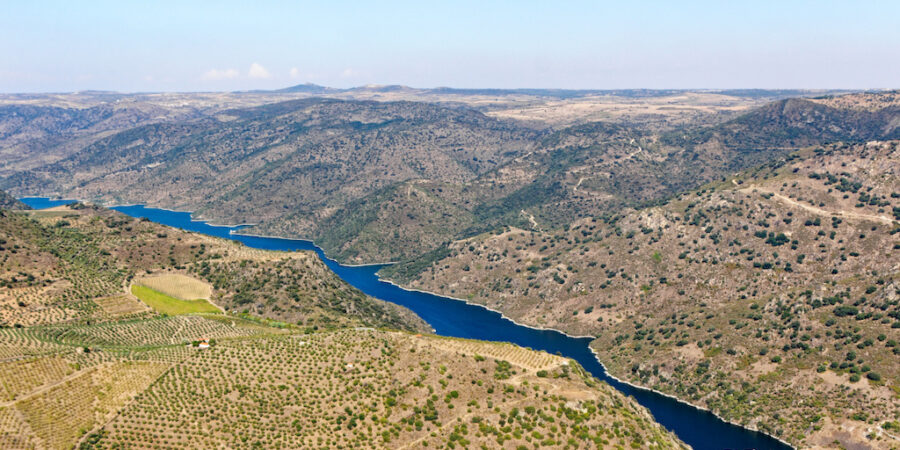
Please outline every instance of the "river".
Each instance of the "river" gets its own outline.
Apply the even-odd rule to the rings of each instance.
[[[379,279],[376,273],[383,265],[351,266],[342,265],[327,257],[322,250],[309,241],[233,234],[242,227],[217,226],[192,220],[190,213],[151,208],[140,205],[112,207],[129,216],[148,219],[161,224],[218,237],[236,240],[250,247],[269,250],[289,251],[306,250],[315,251],[326,265],[341,278],[368,295],[409,308],[432,326],[438,335],[494,341],[510,342],[520,346],[559,354],[574,359],[595,377],[604,381],[624,394],[632,397],[649,410],[657,421],[695,449],[784,449],[791,448],[773,437],[725,422],[711,413],[678,401],[670,397],[623,383],[609,376],[589,347],[590,338],[571,337],[557,331],[537,329],[517,324],[494,311],[459,300],[423,292],[407,290]],[[32,197],[19,199],[37,210],[67,203],[71,201]]]

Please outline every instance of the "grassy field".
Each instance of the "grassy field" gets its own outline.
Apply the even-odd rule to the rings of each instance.
[[[216,313],[221,312],[219,309],[205,300],[200,299],[196,300],[181,300],[144,286],[137,285],[133,285],[131,289],[131,293],[159,313],[174,315],[200,313]]]

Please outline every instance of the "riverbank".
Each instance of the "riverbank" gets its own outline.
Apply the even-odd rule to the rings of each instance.
[[[711,414],[723,422],[765,435],[780,442],[790,448],[796,448],[785,440],[759,430],[755,425],[748,426],[724,418],[708,408],[690,402],[673,395],[645,386],[639,385],[618,377],[613,374],[602,361],[599,355],[592,345],[596,340],[596,336],[586,335],[582,336],[572,335],[562,330],[552,328],[536,326],[520,322],[506,315],[502,311],[464,299],[442,294],[434,293],[415,288],[402,286],[389,279],[378,278],[383,282],[388,283],[404,290],[442,297],[448,299],[458,301],[500,314],[503,318],[519,326],[541,331],[554,331],[574,339],[592,339],[587,345],[597,363],[602,367],[605,375],[617,382],[635,389],[641,390],[665,397],[700,411]],[[601,381],[605,381],[599,377]]]
[[[589,344],[594,336],[572,336],[553,329],[536,327],[518,323],[495,310],[460,299],[435,295],[424,291],[406,290],[389,280],[381,280],[376,273],[383,264],[350,266],[340,264],[328,257],[323,250],[310,241],[269,237],[256,237],[234,233],[232,228],[215,226],[192,220],[190,213],[168,211],[140,206],[133,206],[116,209],[134,217],[145,217],[158,223],[204,234],[234,240],[253,248],[288,251],[311,250],[316,252],[329,269],[345,281],[370,296],[406,307],[426,321],[438,335],[492,341],[509,342],[519,346],[559,354],[577,361],[586,371],[624,394],[632,397],[652,414],[655,420],[674,433],[683,441],[697,449],[742,448],[786,448],[782,442],[767,435],[723,421],[714,414],[669,396],[627,383],[610,376]]]

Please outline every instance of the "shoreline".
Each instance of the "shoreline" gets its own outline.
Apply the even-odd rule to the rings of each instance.
[[[304,238],[291,238],[276,236],[259,234],[243,233],[229,233],[236,236],[242,236],[272,239],[281,239],[286,240],[307,242],[323,253],[322,254],[331,261],[344,267],[359,267],[382,266],[387,266],[399,263],[401,261],[395,261],[379,263],[345,264],[329,256],[325,250],[316,244],[313,240]],[[397,286],[403,289],[407,289],[398,285]]]
[[[257,223],[245,223],[232,225],[224,224],[218,224],[210,222],[198,215],[195,218],[195,213],[190,211],[179,210],[162,207],[153,206],[143,203],[125,203],[123,204],[101,204],[100,206],[110,209],[121,207],[131,207],[135,206],[160,210],[177,213],[186,213],[190,215],[190,221],[201,223],[214,227],[235,228],[251,227],[259,224]]]
[[[131,203],[111,204],[104,202],[94,202],[94,204],[110,209],[121,207],[131,207],[136,206],[177,213],[186,213],[190,215],[190,221],[200,223],[214,227],[226,228],[230,228],[229,234],[239,236],[288,240],[308,242],[317,249],[330,260],[342,266],[350,267],[384,266],[398,264],[401,261],[395,261],[353,264],[349,263],[343,263],[333,258],[321,247],[315,243],[312,239],[306,238],[293,238],[280,236],[250,233],[240,233],[240,229],[259,225],[259,223],[222,224],[210,222],[200,215],[195,216],[195,212],[191,211],[173,209],[157,206],[153,206],[148,203]],[[52,201],[57,201],[62,200],[83,203],[87,201],[76,199],[66,199],[59,195],[42,197],[29,195],[19,198],[31,198],[46,199]]]
[[[603,368],[606,375],[620,383],[633,387],[633,388],[651,392],[671,399],[704,412],[710,413],[718,419],[728,424],[768,436],[778,441],[791,448],[798,448],[778,437],[762,431],[755,427],[746,426],[724,418],[717,414],[713,411],[705,407],[686,401],[675,396],[649,387],[641,386],[619,378],[612,374],[600,360],[599,356],[594,348],[589,345],[589,349]]]
[[[153,206],[143,203],[130,203],[126,204],[101,205],[108,208],[137,206],[178,213],[186,213],[190,215],[190,221],[200,223],[214,227],[229,228],[229,235],[242,236],[261,238],[278,239],[307,242],[320,251],[330,260],[342,266],[349,267],[383,266],[396,264],[400,261],[395,261],[380,263],[346,264],[339,261],[329,256],[326,251],[311,239],[305,238],[292,238],[280,236],[250,233],[241,233],[239,229],[257,226],[259,223],[220,224],[209,222],[200,215],[195,216],[195,212],[189,211],[172,209],[161,207]]]
[[[709,409],[681,399],[673,395],[662,392],[649,387],[640,386],[612,375],[595,350],[590,344],[597,339],[594,335],[576,336],[555,328],[541,327],[521,323],[499,311],[488,306],[472,302],[468,300],[409,287],[405,287],[389,279],[382,279],[376,271],[374,275],[378,281],[386,283],[409,292],[416,292],[433,296],[443,300],[459,301],[469,305],[476,306],[498,314],[501,318],[509,321],[515,325],[539,331],[552,331],[573,339],[590,339],[586,344],[588,349],[602,369],[604,374],[619,383],[638,389],[660,395],[700,411],[708,413],[725,423],[749,431],[762,434],[778,441],[791,448],[797,448],[782,439],[761,431],[755,427],[745,426],[724,418]],[[336,260],[329,257],[325,251],[311,240],[262,235],[233,233],[229,230],[229,235],[243,236],[307,242],[328,259],[340,266],[349,267],[385,266],[395,264],[396,262],[389,263],[343,264]],[[150,208],[172,212],[190,214],[190,221],[223,228],[235,228],[240,226],[217,225],[201,220],[194,220],[193,212],[151,207]],[[111,205],[107,208],[119,206],[136,206],[149,207],[145,204]],[[640,405],[646,409],[652,415],[654,414],[646,406]],[[639,404],[633,396],[628,396]],[[185,230],[194,233],[204,234],[203,233]],[[666,427],[666,431],[674,432]],[[508,342],[506,341],[491,341],[495,342]],[[613,386],[609,386],[620,392]],[[432,332],[436,331],[432,327]]]
[[[564,331],[553,328],[539,327],[521,323],[507,316],[502,312],[481,304],[471,302],[467,300],[435,293],[414,288],[407,288],[392,281],[378,277],[379,281],[386,282],[404,290],[432,295],[438,297],[463,302],[470,305],[478,306],[501,315],[501,317],[519,326],[541,331],[554,331],[574,339],[591,339],[586,345],[607,376],[618,382],[633,388],[654,393],[668,398],[701,411],[711,414],[721,421],[740,428],[765,435],[778,441],[791,448],[798,448],[780,438],[764,432],[755,427],[746,426],[724,418],[707,408],[684,400],[670,394],[659,391],[650,387],[641,386],[619,378],[612,374],[591,345],[597,338],[593,336],[580,336],[572,335]],[[641,406],[650,411],[642,405]]]

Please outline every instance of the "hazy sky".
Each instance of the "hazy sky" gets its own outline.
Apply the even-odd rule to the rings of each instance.
[[[181,91],[274,88],[307,82],[339,87],[367,84],[403,84],[417,87],[676,88],[900,88],[900,1],[614,1],[478,1],[340,2],[152,0],[73,1],[5,0],[0,15],[0,92],[37,92],[94,89],[132,91]]]

